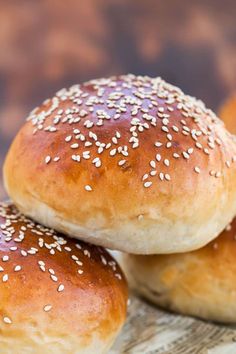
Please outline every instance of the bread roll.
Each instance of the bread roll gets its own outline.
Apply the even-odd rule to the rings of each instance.
[[[125,279],[114,259],[102,248],[64,238],[64,236],[33,222],[25,217],[11,204],[0,203],[0,344],[0,352],[6,354],[20,354],[25,353],[44,354],[82,354],[107,353],[125,320],[126,315],[127,287]]]
[[[51,99],[46,101],[32,112],[11,146],[4,167],[5,185],[10,196],[22,212],[43,224],[69,235],[102,246],[132,253],[145,254],[183,252],[200,248],[216,237],[232,219],[236,213],[236,142],[212,111],[206,108],[203,103],[185,94],[179,89],[157,78],[127,75],[95,80],[60,91]]]
[[[123,262],[127,275],[132,287],[142,296],[157,305],[164,308],[181,314],[190,315],[213,321],[228,323],[236,323],[236,217],[230,226],[226,228],[217,239],[213,241],[201,249],[194,251],[180,254],[164,255],[143,256],[131,255],[124,256]]]

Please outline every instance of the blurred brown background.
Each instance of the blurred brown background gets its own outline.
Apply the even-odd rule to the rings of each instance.
[[[111,74],[132,72],[138,74],[159,75],[180,87],[187,92],[201,98],[212,108],[216,110],[220,104],[236,87],[236,0],[230,0],[123,0],[20,0],[9,1],[0,0],[0,165],[1,167],[9,144],[31,109],[60,88],[95,77],[106,76]],[[0,177],[0,198],[5,197]]]

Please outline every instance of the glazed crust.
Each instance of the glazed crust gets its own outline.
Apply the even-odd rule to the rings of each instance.
[[[218,118],[199,101],[186,95],[179,89],[166,83],[159,78],[154,79],[129,75],[115,78],[96,80],[61,91],[52,99],[47,101],[40,107],[33,111],[12,144],[4,166],[4,176],[6,189],[13,200],[22,212],[45,225],[67,234],[106,247],[141,254],[184,252],[202,247],[216,237],[232,219],[236,213],[235,155],[236,147],[235,141]]]
[[[81,242],[75,242],[26,218],[11,204],[5,205],[0,203],[0,271],[0,331],[1,350],[5,353],[77,353],[105,353],[109,349],[123,324],[126,316],[127,288],[126,281],[119,267],[112,257],[104,249]]]

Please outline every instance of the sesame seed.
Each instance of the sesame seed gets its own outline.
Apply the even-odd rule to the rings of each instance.
[[[21,266],[17,265],[16,267],[15,265],[14,271],[17,272],[21,270],[22,269]]]
[[[115,156],[117,150],[115,149],[117,148],[113,149],[110,151],[110,156]]]
[[[50,155],[49,157],[48,155],[45,159],[45,163],[48,164],[50,163],[51,159]]]
[[[78,261],[78,257],[75,255],[73,255],[71,256],[72,260]]]
[[[144,185],[145,188],[147,188],[151,186],[152,184],[152,183],[150,180],[149,182],[145,182]]]
[[[61,284],[59,285],[57,290],[59,291],[57,292],[61,292],[64,291],[64,286],[65,285]]]
[[[160,154],[156,154],[156,159],[159,163],[161,160],[161,155]]]
[[[191,158],[190,157],[188,153],[184,151],[183,153],[182,153],[184,158],[187,159]]]
[[[70,142],[72,140],[72,136],[70,135],[69,137],[68,135],[65,139],[66,142]]]
[[[90,143],[92,142],[86,141],[84,145],[86,147],[92,146],[94,144]]]
[[[149,175],[148,174],[144,174],[142,178],[143,181],[147,179]]]
[[[104,256],[101,256],[102,263],[105,265],[107,265],[107,262]]]
[[[6,275],[3,275],[2,280],[3,282],[7,282],[9,278],[8,274],[4,274]]]
[[[168,133],[169,131],[169,130],[166,126],[162,126],[161,130]]]
[[[171,178],[169,174],[165,174],[165,178],[168,182],[169,180],[170,182]]]
[[[80,155],[72,155],[72,160],[78,162],[82,161],[81,160],[81,159]]]
[[[202,149],[202,145],[198,142],[196,142],[195,146],[200,149]]]
[[[45,263],[42,261],[38,261],[38,264],[42,266],[45,266]]]
[[[162,121],[162,122],[164,125],[168,125],[169,121],[167,118],[164,118]]]
[[[63,248],[68,252],[71,252],[73,250],[69,247],[67,246]]]
[[[92,191],[92,187],[90,185],[86,185],[85,188],[86,191]]]
[[[44,305],[44,310],[45,312],[49,312],[52,308],[52,305],[46,305],[45,307]]]
[[[150,165],[152,168],[156,168],[156,163],[153,159],[151,162],[150,160]]]
[[[115,276],[116,277],[120,280],[122,280],[122,276],[120,274],[116,273]]]
[[[71,145],[72,150],[73,149],[77,149],[79,146],[79,144],[77,143],[75,143]]]
[[[173,125],[172,128],[175,132],[179,132],[179,131],[178,127]]]
[[[126,162],[126,160],[120,160],[118,163],[119,166],[123,166]]]
[[[12,320],[8,317],[3,317],[3,319],[4,323],[8,324],[12,324]]]
[[[170,164],[170,163],[168,159],[164,159],[164,161],[163,161],[166,166],[169,166]]]
[[[193,148],[189,148],[187,151],[187,152],[189,155],[193,153],[194,149]]]
[[[58,279],[55,275],[51,274],[50,277],[55,283],[56,281],[57,283]]]
[[[116,130],[116,135],[117,139],[121,138],[121,134],[117,131]]]
[[[101,167],[102,163],[101,164],[101,160],[97,161],[95,164],[96,169],[97,168]]]
[[[195,166],[194,171],[195,169],[195,172],[199,174],[201,172],[199,167]]]

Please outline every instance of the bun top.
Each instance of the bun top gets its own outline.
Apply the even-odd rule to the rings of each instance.
[[[29,115],[28,121],[17,136],[9,152],[4,171],[6,186],[11,197],[22,211],[39,221],[66,233],[81,237],[101,245],[136,253],[147,253],[184,251],[204,245],[197,236],[205,234],[200,228],[215,224],[208,235],[212,239],[220,232],[236,213],[236,202],[226,211],[214,210],[220,201],[222,210],[227,207],[230,200],[229,191],[235,200],[235,179],[236,144],[233,138],[226,130],[222,122],[200,101],[183,93],[180,89],[167,83],[161,79],[130,75],[105,79],[94,80],[59,91],[53,98],[46,101]],[[191,232],[195,242],[188,240]]]
[[[126,282],[119,267],[112,257],[102,248],[89,245],[82,242],[76,242],[65,238],[61,235],[36,223],[22,215],[13,205],[0,203],[0,295],[1,349],[5,352],[23,352],[30,349],[37,353],[39,348],[59,353],[87,353],[87,349],[96,344],[98,353],[105,352],[100,348],[106,348],[120,328],[124,321],[126,313],[127,291]]]
[[[192,165],[189,172],[200,174],[202,166],[200,162],[204,163],[206,156],[215,157],[222,153],[226,145],[232,138],[224,128],[222,123],[212,111],[206,108],[203,102],[185,94],[178,88],[165,82],[160,78],[154,78],[130,75],[105,79],[92,80],[82,85],[76,85],[67,90],[63,89],[57,93],[55,97],[45,101],[43,105],[31,112],[27,120],[32,122],[32,134],[38,134],[42,137],[46,133],[50,142],[57,140],[59,135],[64,138],[60,143],[60,149],[46,144],[43,150],[45,154],[41,156],[45,164],[58,162],[69,157],[75,162],[92,166],[96,169],[109,167],[110,164],[114,170],[114,159],[119,170],[132,168],[135,172],[141,172],[140,164],[144,165],[146,174],[135,176],[143,187],[148,188],[164,181],[171,181],[172,171],[186,165],[186,160],[199,160],[198,165],[187,163],[188,168]],[[204,171],[217,178],[222,175],[220,166],[207,164],[208,170]],[[229,166],[236,157],[232,152],[224,162]],[[88,179],[87,184],[82,187],[89,192],[96,187],[86,188],[92,182]]]

